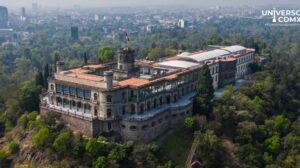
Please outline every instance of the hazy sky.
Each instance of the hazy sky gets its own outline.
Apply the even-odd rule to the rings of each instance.
[[[218,6],[247,5],[257,5],[280,4],[300,4],[300,0],[0,0],[0,6],[2,5],[10,7],[22,7],[20,6],[30,7],[33,2],[37,2],[39,5],[46,6],[64,7],[68,6],[72,6],[76,4],[83,6],[97,7],[116,6],[156,6],[160,5],[163,6],[170,5],[175,6],[182,5],[196,7],[202,7],[220,5]]]

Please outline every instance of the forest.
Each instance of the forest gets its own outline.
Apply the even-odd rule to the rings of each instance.
[[[88,39],[78,42],[70,43],[65,40],[64,32],[58,32],[55,36],[49,27],[44,27],[45,30],[36,35],[36,44],[18,46],[4,45],[0,47],[0,167],[42,167],[50,165],[54,167],[81,167],[110,168],[119,167],[164,168],[183,167],[178,161],[176,157],[169,157],[171,151],[163,151],[163,146],[156,141],[146,144],[127,142],[111,142],[102,137],[87,137],[70,130],[62,123],[55,120],[58,116],[52,112],[46,117],[39,117],[39,96],[47,87],[47,79],[55,70],[54,63],[58,60],[64,60],[70,68],[87,63],[94,63],[114,61],[117,48],[128,45],[136,50],[138,58],[158,59],[167,56],[173,55],[181,51],[193,51],[206,48],[209,44],[218,45],[232,45],[237,44],[256,49],[257,60],[263,54],[269,54],[270,58],[266,65],[253,69],[254,74],[249,81],[240,88],[235,91],[232,86],[227,86],[220,99],[214,99],[210,76],[207,69],[202,67],[197,88],[199,93],[195,100],[194,115],[185,119],[179,127],[185,131],[185,139],[192,139],[196,145],[196,159],[206,168],[223,167],[229,167],[254,168],[258,167],[277,168],[283,167],[288,168],[300,167],[300,37],[300,29],[296,27],[268,27],[258,20],[227,18],[222,23],[213,21],[203,24],[200,28],[164,30],[158,32],[133,35],[129,44],[124,44],[123,38],[107,39]],[[192,144],[188,144],[187,151]]]

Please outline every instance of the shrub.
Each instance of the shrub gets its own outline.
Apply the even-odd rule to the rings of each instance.
[[[41,148],[46,147],[51,143],[51,138],[49,129],[47,127],[43,127],[34,135],[33,139],[33,143],[37,148]]]
[[[54,149],[60,154],[63,154],[67,153],[68,149],[71,149],[71,142],[72,144],[71,133],[68,131],[62,131],[56,138],[53,144]]]
[[[19,148],[19,144],[14,141],[13,141],[9,143],[8,146],[8,147],[10,151],[10,153],[14,153],[18,152]]]
[[[6,168],[4,167],[10,167],[10,160],[8,158],[8,154],[5,152],[1,150],[0,151],[0,167]]]

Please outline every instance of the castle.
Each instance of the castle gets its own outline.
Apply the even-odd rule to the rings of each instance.
[[[57,62],[56,74],[48,79],[49,86],[46,96],[42,97],[40,108],[41,114],[45,114],[51,111],[61,113],[60,118],[72,129],[89,136],[97,136],[105,133],[114,132],[120,134],[123,140],[130,140],[147,142],[152,140],[170,128],[175,127],[186,117],[192,115],[193,99],[196,94],[196,86],[199,70],[205,63],[209,66],[213,82],[214,88],[222,87],[229,84],[234,84],[236,80],[245,78],[250,73],[248,65],[254,62],[254,50],[237,45],[228,47],[218,46],[210,46],[207,51],[199,51],[191,53],[187,52],[156,62],[147,60],[135,60],[135,55],[134,50],[127,48],[122,48],[118,50],[118,60],[116,64],[108,64],[86,65],[71,69],[66,69],[63,62]]]

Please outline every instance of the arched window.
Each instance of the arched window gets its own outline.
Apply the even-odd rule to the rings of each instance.
[[[147,110],[150,110],[151,108],[151,102],[149,100],[147,103]]]
[[[144,111],[144,104],[141,104],[140,107],[140,113],[143,113]]]
[[[159,101],[160,105],[164,104],[163,103],[163,98],[161,97],[160,96]]]
[[[166,98],[167,104],[170,104],[170,95],[167,95]]]
[[[174,97],[174,102],[178,101],[177,100],[177,94],[175,94]]]
[[[108,130],[111,130],[112,126],[110,122],[108,122],[108,126],[107,124],[108,128]]]
[[[54,85],[52,83],[50,86],[50,90],[53,91],[54,91]]]
[[[111,95],[107,95],[106,98],[107,103],[108,102],[112,102],[112,96]]]
[[[111,109],[107,109],[107,116],[109,119],[112,115],[112,110]]]
[[[98,94],[96,93],[94,93],[94,100],[98,100]]]
[[[134,114],[135,112],[135,105],[133,104],[131,104],[131,114]]]
[[[86,113],[90,113],[91,110],[91,106],[88,104],[84,104],[84,109]]]
[[[96,107],[94,107],[94,116],[98,116],[98,111]]]
[[[59,97],[56,98],[57,104],[57,106],[61,106],[62,104],[62,99]]]
[[[125,115],[126,111],[126,106],[123,106],[122,109],[122,114]]]
[[[122,92],[122,100],[126,100],[126,92]]]

